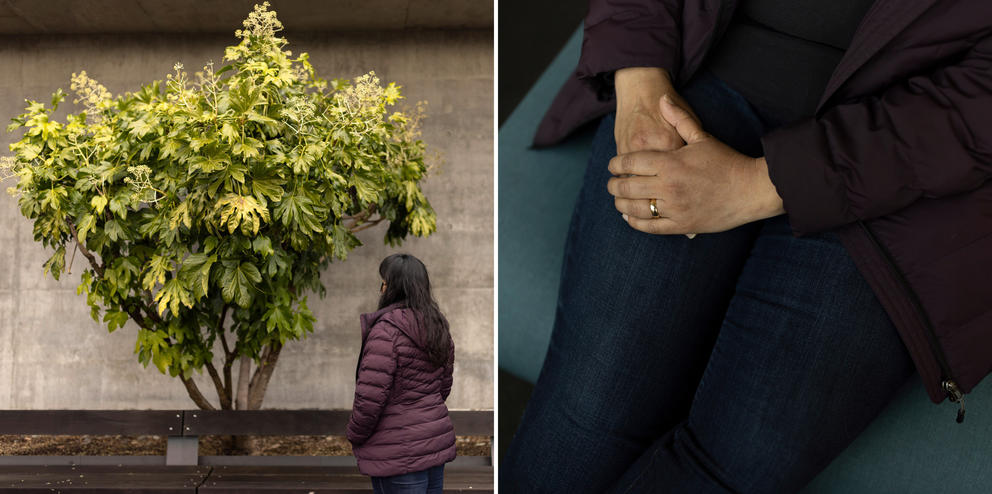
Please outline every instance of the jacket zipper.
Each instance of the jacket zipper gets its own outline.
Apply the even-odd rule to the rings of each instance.
[[[894,274],[896,279],[908,296],[915,310],[920,317],[924,324],[932,353],[937,361],[942,373],[941,386],[947,394],[949,401],[960,404],[956,419],[956,423],[963,423],[965,411],[964,400],[964,394],[958,386],[954,378],[944,352],[938,341],[935,330],[918,297],[895,262],[891,255],[881,244],[872,231],[864,221],[858,219],[858,223],[876,249],[881,254]]]

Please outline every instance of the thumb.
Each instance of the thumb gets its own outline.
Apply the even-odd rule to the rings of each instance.
[[[688,144],[705,139],[708,135],[702,128],[700,124],[692,114],[680,107],[673,101],[669,95],[666,94],[662,96],[660,103],[661,114],[666,121],[674,127],[682,139]]]

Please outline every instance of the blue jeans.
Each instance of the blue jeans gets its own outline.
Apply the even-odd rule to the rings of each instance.
[[[373,492],[377,494],[443,494],[443,474],[444,464],[421,471],[386,477],[371,477]]]
[[[633,230],[623,221],[606,189],[608,160],[617,153],[613,135],[614,115],[601,122],[568,233],[555,322],[547,357],[520,426],[500,467],[500,491],[527,493],[786,493],[799,491],[867,426],[913,373],[913,363],[890,320],[833,232],[794,237],[785,215],[690,239],[680,235],[650,235]],[[680,91],[710,133],[746,155],[762,156],[760,136],[776,124],[763,121],[740,95],[706,72]]]

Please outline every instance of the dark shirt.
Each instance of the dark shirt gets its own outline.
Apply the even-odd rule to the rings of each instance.
[[[778,123],[785,123],[812,115],[834,69],[848,47],[860,21],[872,4],[872,0],[746,0],[740,4],[727,30],[706,63],[709,70],[748,99],[759,113]]]

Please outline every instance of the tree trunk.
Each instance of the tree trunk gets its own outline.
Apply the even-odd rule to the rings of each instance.
[[[248,403],[249,409],[260,409],[262,404],[267,387],[276,365],[282,346],[279,342],[273,342],[263,352],[263,356],[261,364],[252,377],[250,383],[248,397]]]
[[[233,403],[235,410],[257,410],[261,407],[267,387],[276,366],[282,347],[279,342],[274,342],[263,349],[259,365],[252,374],[252,359],[248,356],[240,356],[240,360],[236,396],[219,396],[223,409],[228,409],[222,405]],[[250,455],[254,453],[255,444],[252,436],[246,435],[221,435],[222,455]],[[186,379],[180,376],[190,396],[201,409],[210,410],[216,409],[202,394],[194,382],[192,378]],[[223,384],[216,386],[218,393],[227,393],[230,388]],[[220,376],[212,374],[215,385],[220,380]]]
[[[252,363],[251,357],[243,354],[240,358],[240,363],[237,387],[237,395],[235,401],[235,408],[238,410],[248,410],[249,382]],[[253,442],[251,437],[246,435],[228,435],[223,437],[224,454],[229,455],[238,455],[242,454],[249,455],[253,452]]]

